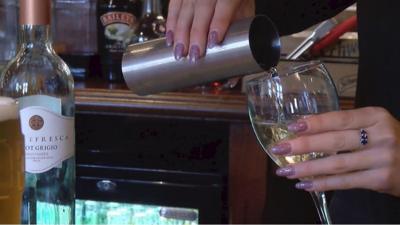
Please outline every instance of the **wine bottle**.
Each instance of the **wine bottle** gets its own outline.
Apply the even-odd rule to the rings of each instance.
[[[145,0],[143,6],[142,12],[142,16],[140,20],[139,27],[136,32],[138,38],[138,42],[144,42],[153,39],[159,38],[164,36],[166,28],[165,27],[165,20],[162,14],[162,6],[160,0]]]
[[[98,49],[100,56],[102,68],[102,74],[108,82],[121,82],[123,79],[121,68],[122,55],[129,44],[137,42],[137,38],[134,31],[137,29],[139,21],[141,9],[141,0],[99,0],[98,2],[97,11]]]
[[[75,172],[75,151],[74,114],[75,108],[73,91],[74,87],[72,75],[67,65],[58,57],[53,49],[50,34],[50,18],[51,0],[20,0],[19,37],[20,37],[19,50],[14,59],[9,62],[0,77],[0,90],[3,95],[18,99],[19,105],[22,132],[25,138],[25,186],[23,200],[22,223],[35,224],[74,224]]]

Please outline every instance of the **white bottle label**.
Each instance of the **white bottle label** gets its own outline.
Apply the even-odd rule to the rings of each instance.
[[[21,128],[25,138],[25,155],[26,171],[30,173],[42,173],[60,165],[64,161],[74,156],[75,135],[74,134],[74,118],[62,116],[60,113],[56,113],[48,107],[38,106],[29,106],[20,110]]]

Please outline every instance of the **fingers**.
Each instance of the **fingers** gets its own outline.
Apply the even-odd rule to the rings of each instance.
[[[334,155],[323,158],[317,160],[313,160],[305,162],[297,163],[285,168],[281,168],[276,171],[277,176],[285,176],[291,179],[320,176],[345,173],[357,171],[382,167],[391,162],[391,153],[388,151],[381,151],[378,155],[376,150],[365,150],[356,152]]]
[[[311,152],[319,152],[328,153],[328,157],[292,164],[285,168],[277,169],[277,175],[287,177],[291,179],[312,179],[298,183],[295,187],[309,191],[325,191],[358,188],[368,189],[400,196],[400,181],[398,173],[400,166],[398,152],[400,129],[399,123],[385,110],[381,108],[371,107],[351,111],[327,113],[308,117],[301,120],[296,124],[292,125],[292,131],[298,132],[298,137],[281,143],[270,150],[275,154],[282,155],[299,155]],[[358,151],[353,151],[361,146],[360,128],[366,129],[368,136],[368,142]],[[352,152],[338,154],[332,153],[348,150]]]
[[[376,169],[372,170],[361,171],[339,175],[333,176],[322,177],[307,181],[303,181],[296,184],[296,188],[305,190],[310,191],[322,191],[339,190],[343,190],[357,188],[363,188],[382,192],[386,192],[389,186],[390,179],[390,175],[386,169]]]
[[[176,60],[179,60],[186,56],[188,52],[188,49],[190,33],[194,16],[194,14],[195,0],[184,0],[182,3],[179,15],[174,32],[174,40],[175,44],[174,53]]]
[[[209,30],[208,47],[212,48],[216,45],[222,42],[224,38],[228,28],[232,21],[239,6],[241,2],[240,0],[218,0],[217,4],[216,4],[214,16],[212,19]]]
[[[209,49],[222,42],[230,25],[232,20],[254,15],[255,7],[254,0],[170,0],[169,9],[166,27],[167,26],[166,43],[169,47],[175,44],[174,49],[175,59],[180,60],[188,54],[191,62],[197,61],[201,56],[205,55],[207,42]]]
[[[271,148],[271,153],[279,155],[295,155],[313,152],[336,153],[342,151],[353,151],[361,148],[365,150],[377,146],[390,145],[397,140],[396,130],[393,124],[396,124],[391,116],[383,120],[384,114],[383,115],[376,114],[376,118],[368,120],[359,119],[360,115],[370,110],[375,110],[380,111],[379,109],[369,108],[365,108],[356,112],[356,110],[329,113],[307,117],[295,125],[297,130],[300,128],[308,127],[307,131],[301,132],[299,137],[284,141]],[[346,124],[352,124],[351,127],[364,127],[368,137],[368,143],[364,147],[361,143],[361,136],[360,129],[352,129],[348,130],[344,128],[340,131],[328,131],[334,129],[341,129],[338,127],[334,127],[341,123],[343,124],[338,126],[344,126],[344,122],[339,122],[344,120],[337,117],[350,118]],[[371,125],[371,121],[375,119],[380,121]],[[306,125],[299,126],[298,124],[303,123],[304,121]],[[337,121],[336,123],[329,120]]]
[[[166,36],[166,41],[167,46],[171,46],[173,45],[174,37],[174,32],[179,15],[179,13],[181,8],[182,0],[170,0],[169,6],[168,9],[168,15],[166,25],[166,31],[167,29]]]
[[[364,108],[353,110],[330,112],[318,115],[314,115],[300,120],[295,123],[289,125],[288,127],[290,131],[303,134],[309,134],[325,132],[330,131],[334,131],[366,128],[372,126],[380,121],[380,119],[387,116],[387,112],[381,108],[375,107],[367,107]]]
[[[285,155],[295,155],[307,153],[312,152],[316,152],[335,153],[339,151],[352,150],[358,149],[360,146],[360,130],[347,130],[345,131],[341,131],[329,132],[318,134],[310,135],[306,135],[286,141],[275,146],[271,148],[272,153],[276,154]]]
[[[210,23],[214,13],[215,6],[217,1],[215,0],[201,0],[196,2],[196,6],[195,4],[196,9],[191,29],[190,34],[190,52],[189,50],[190,61],[193,62],[197,61],[200,57],[204,55],[205,53],[206,46]]]
[[[235,15],[234,20],[242,19],[243,18],[247,18],[251,17],[255,15],[255,0],[242,0],[239,6],[237,7],[241,10],[236,10],[237,12]]]

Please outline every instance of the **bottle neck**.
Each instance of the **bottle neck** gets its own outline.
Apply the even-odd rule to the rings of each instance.
[[[161,15],[162,13],[161,1],[159,0],[145,0],[143,6],[143,15]]]
[[[21,47],[30,48],[51,47],[51,41],[50,26],[48,25],[20,25],[20,32],[19,30],[20,38],[20,43]]]

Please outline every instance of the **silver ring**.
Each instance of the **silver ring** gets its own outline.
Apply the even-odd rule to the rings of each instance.
[[[360,143],[363,147],[364,146],[368,144],[368,134],[366,130],[364,129],[360,129]]]

